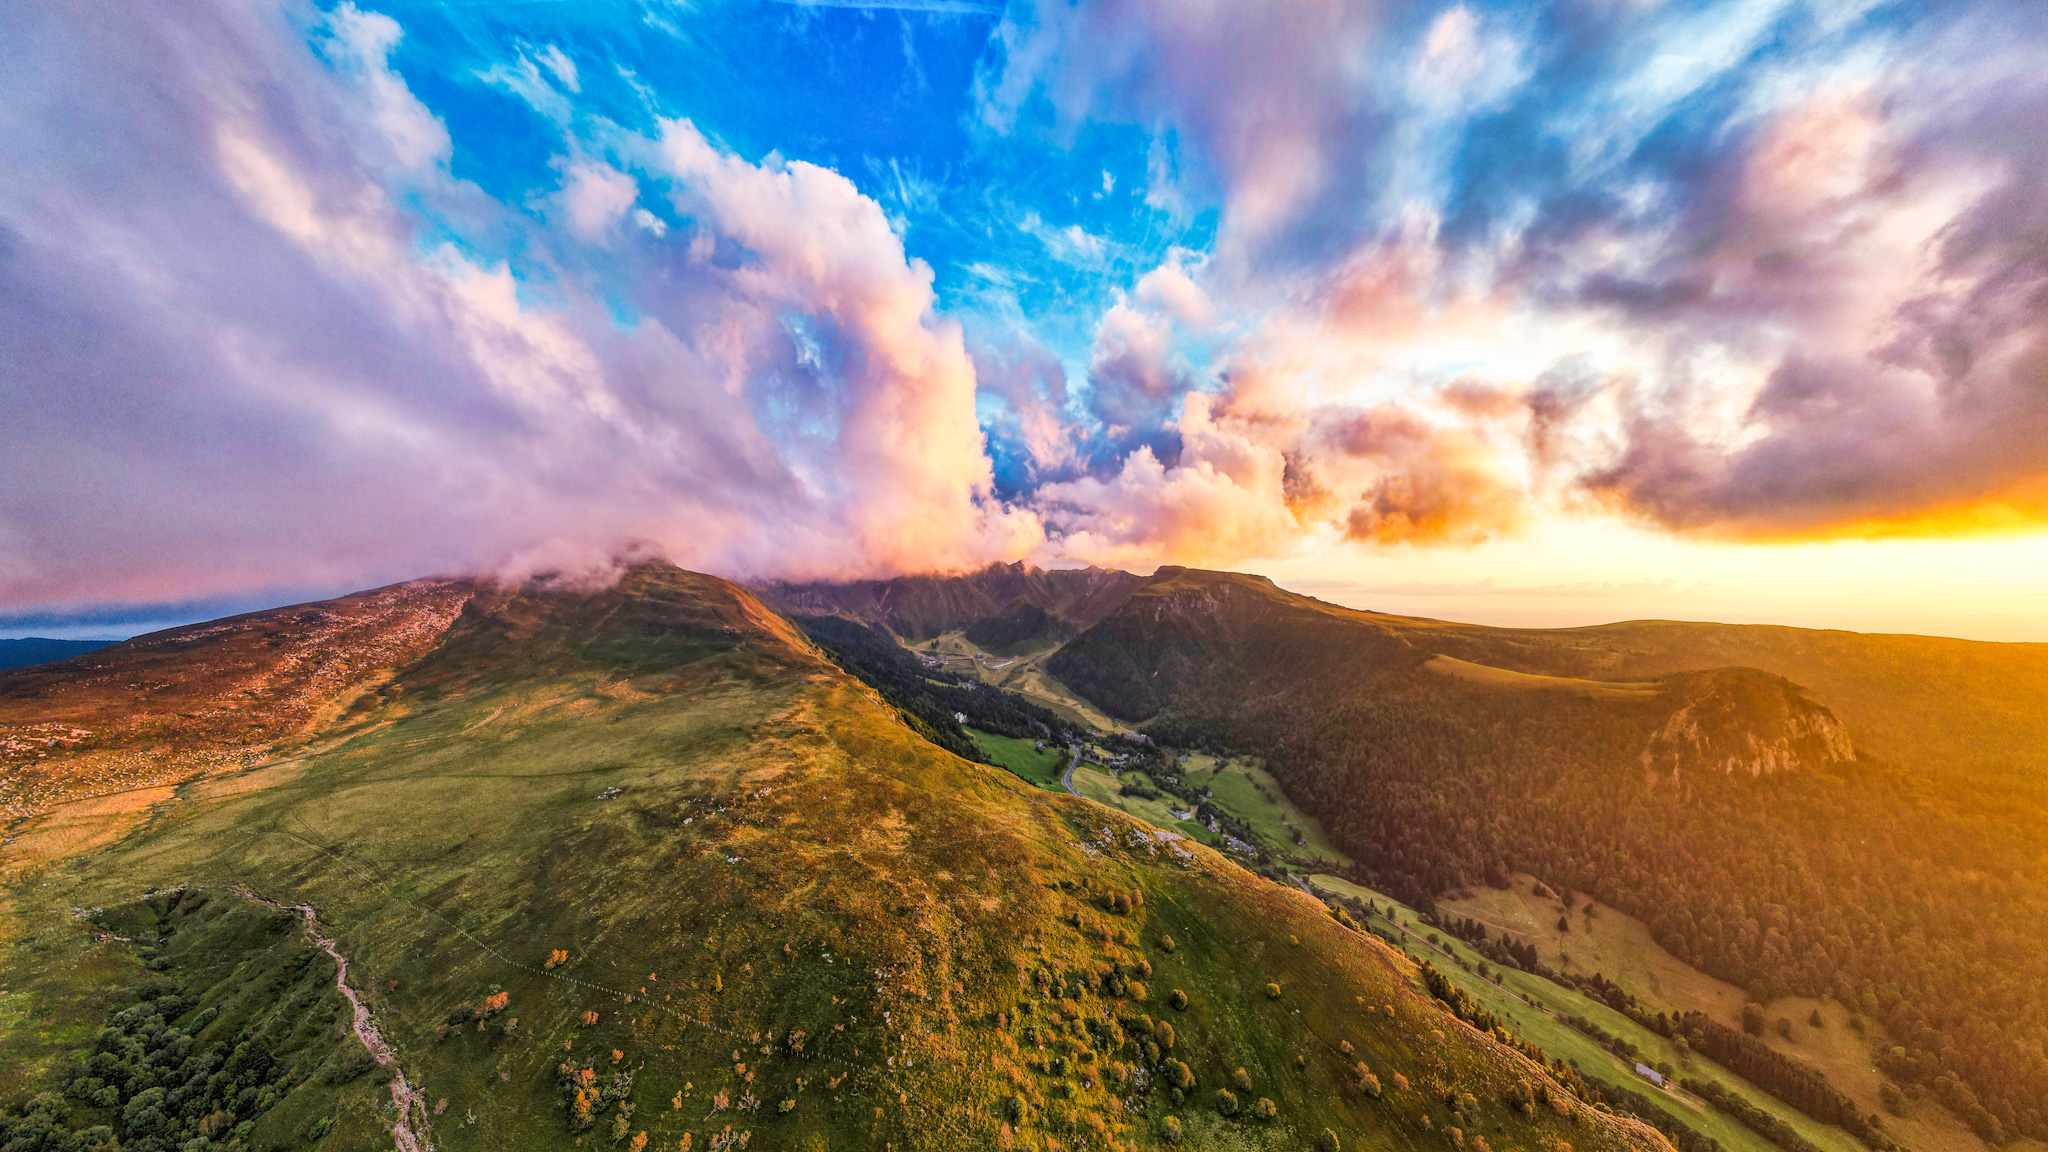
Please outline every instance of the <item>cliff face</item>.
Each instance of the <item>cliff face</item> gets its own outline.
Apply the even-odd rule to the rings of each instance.
[[[1640,757],[1645,770],[1657,775],[1668,773],[1676,781],[1684,768],[1754,776],[1854,760],[1855,748],[1847,728],[1825,707],[1809,699],[1799,687],[1778,677],[1751,669],[1722,669],[1677,675],[1664,679],[1665,694],[1678,702],[1668,719],[1651,735]]]

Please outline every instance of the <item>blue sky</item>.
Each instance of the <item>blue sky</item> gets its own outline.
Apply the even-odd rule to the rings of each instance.
[[[424,573],[595,569],[635,547],[738,578],[827,578],[966,568],[991,561],[1247,566],[1406,610],[1534,620],[1539,611],[1818,619],[1831,609],[1992,635],[2048,625],[2048,605],[1999,574],[2035,564],[2048,517],[2048,149],[2036,127],[2048,104],[2048,11],[2017,0],[1461,0],[1015,0],[1009,4],[204,2],[107,26],[90,4],[59,1],[0,12],[0,450],[14,467],[0,498],[0,632],[86,628],[345,590]]]

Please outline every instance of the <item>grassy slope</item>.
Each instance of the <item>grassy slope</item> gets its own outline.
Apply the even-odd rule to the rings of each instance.
[[[913,650],[938,657],[949,671],[973,676],[981,681],[1015,692],[1078,726],[1100,732],[1127,732],[1133,729],[1107,715],[1047,674],[1042,664],[1057,650],[1057,645],[1019,655],[1003,655],[983,650],[959,632],[950,632],[912,646]]]
[[[1478,888],[1469,898],[1438,901],[1440,908],[1453,915],[1472,918],[1536,944],[1546,963],[1558,966],[1561,957],[1570,957],[1564,970],[1582,974],[1600,972],[1654,1011],[1701,1011],[1736,1029],[1748,995],[1683,963],[1654,942],[1646,924],[1604,906],[1588,917],[1582,902],[1571,918],[1573,930],[1563,934],[1555,927],[1561,904],[1535,896],[1532,877],[1517,874],[1510,889]],[[1838,1004],[1793,997],[1766,1004],[1768,1018],[1794,1020],[1797,1042],[1787,1042],[1770,1030],[1765,1038],[1772,1048],[1816,1067],[1865,1111],[1885,1115],[1887,1125],[1906,1147],[1924,1152],[1980,1152],[1984,1145],[1946,1110],[1926,1100],[1911,1107],[1906,1118],[1884,1113],[1878,1087],[1882,1077],[1873,1064],[1874,1047],[1884,1042],[1873,1024],[1861,1035],[1850,1026],[1850,1013]],[[1817,1031],[1806,1024],[1815,1008],[1822,1010],[1825,1026]]]
[[[181,909],[161,895],[111,908],[94,917],[103,932],[62,909],[41,907],[29,916],[0,965],[10,989],[0,1008],[0,1100],[17,1100],[49,1086],[74,1053],[91,1051],[94,1037],[114,1013],[137,1002],[138,989],[181,990],[188,1010],[168,1021],[193,1032],[195,1057],[217,1043],[232,1049],[244,1035],[261,1040],[287,1070],[274,1105],[260,1112],[244,1107],[241,1118],[256,1121],[249,1147],[298,1147],[303,1134],[322,1117],[338,1124],[337,1145],[372,1144],[382,1136],[380,1113],[390,1096],[380,1080],[366,1075],[335,1084],[324,1074],[361,1048],[349,1030],[349,1006],[334,986],[335,964],[306,937],[299,918],[228,895],[184,901]],[[78,1127],[118,1123],[120,1110],[73,1099],[72,1120]],[[163,955],[146,967],[143,957]]]
[[[556,1068],[565,1059],[636,1072],[631,1125],[665,1149],[734,1126],[759,1148],[996,1146],[1004,1097],[1026,1102],[1020,1147],[1114,1140],[1151,1148],[1169,1103],[1149,1079],[1043,1074],[1041,1043],[1065,1043],[1073,1031],[1034,974],[1066,974],[1078,1016],[1171,1014],[1204,1098],[1240,1065],[1281,1107],[1277,1125],[1222,1120],[1196,1102],[1183,1109],[1196,1147],[1303,1147],[1327,1124],[1354,1146],[1440,1149],[1445,1088],[1476,1093],[1494,1147],[1519,1152],[1554,1136],[1591,1152],[1658,1144],[1639,1128],[1597,1117],[1521,1119],[1498,1101],[1533,1068],[1454,1025],[1412,988],[1409,971],[1385,948],[1338,926],[1309,898],[1256,879],[1197,846],[1183,859],[1139,826],[1075,798],[1050,796],[931,748],[729,585],[672,572],[638,569],[619,593],[474,603],[443,646],[355,713],[355,737],[300,760],[194,784],[119,845],[18,874],[12,898],[35,932],[61,931],[51,909],[123,902],[150,885],[233,886],[317,907],[416,1084],[450,1105],[434,1132],[445,1150],[562,1147],[568,1140]],[[1,976],[26,999],[11,1017],[60,1034],[105,977],[84,963],[23,986],[14,950]],[[499,986],[519,1028],[434,1034],[440,1020]],[[1150,1001],[1126,1003],[1078,986],[1082,971],[1152,963]],[[1408,1075],[1416,1087],[1375,1102],[1352,1092],[1342,1039],[1382,1075]],[[388,1137],[361,1126],[336,1132],[327,1149],[388,1147]],[[1104,913],[1092,897],[1108,889],[1145,896],[1128,917]],[[1182,1015],[1162,1006],[1170,987],[1192,999]],[[1102,1060],[1132,1062],[1130,1041]],[[606,1139],[610,1114],[585,1139]],[[1391,1004],[1395,1020],[1362,1011]]]
[[[1125,781],[1150,783],[1142,772],[1127,772],[1120,777],[1099,765],[1085,763],[1076,769],[1072,779],[1075,790],[1088,799],[1125,812],[1155,826],[1187,835],[1211,847],[1221,847],[1221,838],[1204,826],[1193,821],[1174,819],[1172,804],[1179,802],[1170,798],[1155,800],[1120,794]]]
[[[1348,867],[1352,861],[1329,843],[1319,821],[1296,807],[1269,773],[1254,763],[1236,759],[1219,762],[1204,754],[1192,754],[1182,779],[1191,786],[1210,790],[1211,800],[1247,822],[1268,850],[1279,856]],[[1298,845],[1290,828],[1300,833],[1304,842]]]
[[[982,752],[994,762],[1039,787],[1050,790],[1058,790],[1066,753],[1062,748],[1055,746],[1039,748],[1034,740],[1006,737],[969,728],[968,732]]]
[[[1655,696],[1659,686],[1654,682],[1614,682],[1531,674],[1474,663],[1439,654],[1424,662],[1422,667],[1428,671],[1490,686],[1527,690],[1567,691],[1594,698],[1611,699],[1640,699]]]
[[[1627,1037],[1652,1063],[1663,1061],[1677,1066],[1677,1053],[1667,1041],[1601,1003],[1573,990],[1519,971],[1496,969],[1500,982],[1487,981],[1462,966],[1438,963],[1439,969],[1492,1010],[1512,1020],[1520,1033],[1552,1054],[1573,1061],[1584,1075],[1661,1100],[1670,1112],[1696,1131],[1716,1139],[1733,1152],[1777,1152],[1776,1146],[1729,1117],[1681,1091],[1660,1093],[1633,1072],[1633,1066],[1553,1015],[1575,1015],[1590,1020],[1613,1035]],[[1679,1074],[1718,1081],[1785,1121],[1826,1152],[1867,1152],[1862,1145],[1837,1128],[1817,1122],[1704,1059],[1695,1057],[1690,1068]],[[1485,959],[1458,939],[1417,924],[1409,928],[1408,949],[1418,955],[1448,954],[1477,968]],[[1403,925],[1413,921],[1414,910],[1385,896],[1335,877],[1317,876],[1315,885],[1394,908]],[[1438,943],[1426,942],[1433,933]]]

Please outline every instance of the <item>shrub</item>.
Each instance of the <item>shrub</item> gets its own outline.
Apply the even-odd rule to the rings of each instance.
[[[1377,1099],[1382,1096],[1382,1086],[1376,1075],[1367,1072],[1359,1080],[1361,1090],[1370,1098]]]
[[[1155,1023],[1152,1030],[1154,1038],[1162,1051],[1172,1049],[1175,1041],[1175,1031],[1169,1022],[1162,1020]]]
[[[1904,1095],[1892,1082],[1887,1080],[1880,1083],[1880,1097],[1885,1110],[1896,1116],[1904,1116],[1908,1105]]]
[[[1318,1139],[1317,1146],[1320,1152],[1341,1152],[1342,1147],[1340,1138],[1333,1130],[1325,1128]]]
[[[1171,1144],[1177,1143],[1182,1139],[1183,1127],[1181,1122],[1177,1117],[1167,1116],[1161,1120],[1161,1135],[1164,1142]]]
[[[1253,1106],[1253,1116],[1262,1121],[1271,1121],[1277,1117],[1277,1104],[1269,1098],[1260,1097]]]
[[[330,1066],[323,1077],[327,1083],[335,1085],[346,1084],[369,1072],[377,1063],[368,1051],[358,1049]]]
[[[1130,982],[1127,987],[1128,996],[1132,999],[1142,1001],[1147,998],[1148,991],[1144,983],[1135,980]]]
[[[1244,1067],[1239,1067],[1232,1074],[1232,1081],[1242,1090],[1248,1093],[1252,1090],[1253,1084],[1248,1072]]]
[[[1747,1003],[1742,1010],[1742,1025],[1743,1031],[1756,1036],[1763,1036],[1765,1028],[1765,1020],[1763,1007],[1759,1004],[1753,1003]]]
[[[1176,945],[1171,935],[1162,935],[1160,939],[1160,947],[1165,951],[1169,953],[1175,951]]]
[[[1409,1081],[1403,1074],[1395,1073],[1392,1078],[1397,1091],[1406,1091],[1409,1087]]]
[[[554,949],[544,963],[544,969],[551,969],[565,963],[568,958],[568,952],[563,949]]]
[[[1239,1103],[1236,1095],[1226,1089],[1218,1089],[1215,1095],[1215,1107],[1219,1114],[1227,1117],[1235,1115],[1239,1109]]]
[[[1270,999],[1278,999],[1282,994],[1282,990],[1280,985],[1276,983],[1268,983],[1265,987],[1266,996]]]
[[[1168,1070],[1171,1084],[1175,1089],[1183,1091],[1190,1090],[1195,1086],[1195,1078],[1189,1065],[1184,1062],[1176,1060],[1168,1063]]]
[[[1348,1056],[1353,1054],[1355,1050],[1353,1045],[1349,1041],[1340,1040],[1338,1044],[1340,1052]]]
[[[1172,990],[1168,998],[1169,1005],[1177,1010],[1185,1010],[1188,1004],[1188,998],[1184,991],[1177,988]]]

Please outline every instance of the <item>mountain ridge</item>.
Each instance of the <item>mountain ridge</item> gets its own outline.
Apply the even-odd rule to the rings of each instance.
[[[1344,1146],[1422,1152],[1457,1127],[1517,1146],[1662,1152],[1662,1137],[1572,1096],[1574,1076],[1450,1018],[1426,995],[1414,964],[1299,891],[1253,876],[1208,849],[1073,797],[1048,794],[934,748],[743,588],[664,566],[640,565],[609,589],[440,588],[438,641],[393,655],[373,684],[252,764],[181,781],[117,842],[59,848],[24,864],[11,844],[0,982],[20,994],[22,1014],[0,1017],[0,1085],[72,1084],[20,1124],[102,1125],[133,1141],[147,1124],[235,1128],[250,1148],[297,1147],[311,1131],[336,1150],[393,1146],[389,1092],[348,1074],[345,1048],[309,1053],[261,1101],[199,1119],[149,1111],[150,1080],[64,1072],[69,1037],[124,1009],[88,992],[129,982],[164,1025],[207,1040],[203,1008],[164,1001],[149,966],[175,981],[193,954],[91,926],[140,924],[175,942],[193,905],[238,907],[245,894],[315,913],[422,1103],[410,1123],[444,1150],[554,1147],[607,1133],[667,1149],[974,1148],[1313,1146],[1326,1128]],[[290,619],[363,618],[360,604],[234,625],[184,644],[202,681],[179,699],[211,699]],[[211,731],[157,727],[150,740],[212,739]],[[34,697],[45,708],[65,686],[43,678]]]

